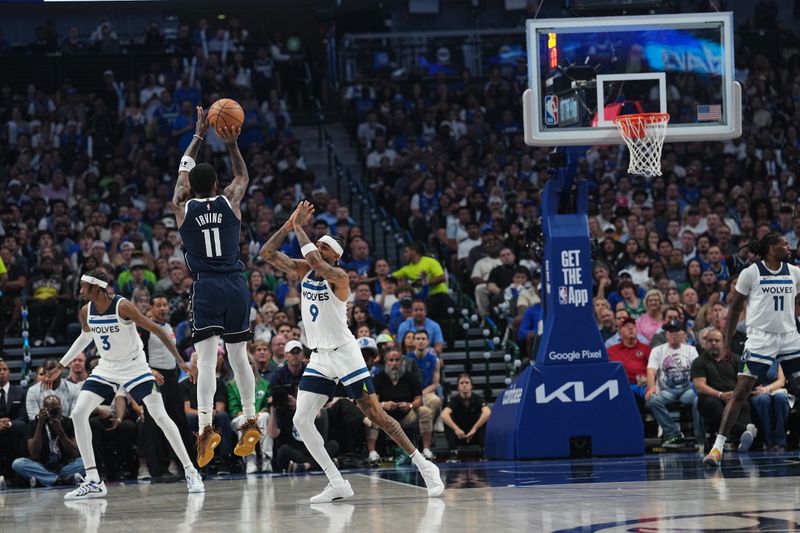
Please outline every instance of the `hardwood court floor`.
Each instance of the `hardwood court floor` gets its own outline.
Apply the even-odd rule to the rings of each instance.
[[[352,499],[335,504],[309,505],[306,500],[327,483],[322,475],[260,475],[208,479],[205,495],[187,495],[183,483],[164,485],[131,482],[108,484],[108,498],[65,504],[62,489],[10,489],[0,493],[0,532],[148,532],[155,533],[264,531],[313,533],[558,532],[687,532],[691,531],[750,532],[800,531],[800,461],[796,453],[738,455],[729,453],[719,471],[703,468],[696,454],[674,454],[607,459],[513,462],[497,461],[440,465],[448,489],[442,498],[429,500],[413,467],[355,471],[346,474],[357,494]]]

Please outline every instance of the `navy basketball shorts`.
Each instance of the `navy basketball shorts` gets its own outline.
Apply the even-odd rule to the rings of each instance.
[[[203,274],[193,283],[191,295],[191,307],[190,322],[192,326],[192,337],[195,343],[215,335],[221,335],[225,342],[233,343],[247,341],[251,338],[250,321],[251,296],[244,278],[240,273],[219,276]]]
[[[125,389],[137,403],[141,405],[146,397],[155,392],[160,392],[155,379],[149,367],[145,361],[144,353],[130,364],[124,365],[101,358],[97,366],[84,383],[81,390],[91,392],[103,398],[106,403],[110,403],[121,388]]]
[[[754,328],[748,328],[747,335],[741,360],[739,375],[746,375],[757,379],[767,374],[775,360],[784,368],[784,374],[788,377],[800,371],[800,333],[793,331],[782,333],[765,332]]]

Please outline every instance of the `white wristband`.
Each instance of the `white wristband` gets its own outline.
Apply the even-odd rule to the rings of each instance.
[[[195,160],[188,156],[183,156],[180,162],[178,172],[184,171],[189,172],[196,166]]]
[[[303,257],[305,257],[309,254],[315,251],[317,251],[317,246],[313,243],[308,243],[301,248],[301,253]]]

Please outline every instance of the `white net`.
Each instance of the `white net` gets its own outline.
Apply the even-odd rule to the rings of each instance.
[[[630,157],[628,172],[634,174],[638,174],[650,177],[662,175],[660,160],[668,121],[670,117],[668,113],[649,113],[621,116],[614,119],[614,120],[629,149]]]

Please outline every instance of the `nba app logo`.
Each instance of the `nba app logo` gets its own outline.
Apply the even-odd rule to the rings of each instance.
[[[554,95],[547,95],[544,102],[545,104],[545,125],[553,126],[557,125],[559,121],[558,96]]]
[[[559,289],[559,303],[562,305],[567,305],[568,303],[568,290],[566,286],[560,286]]]

